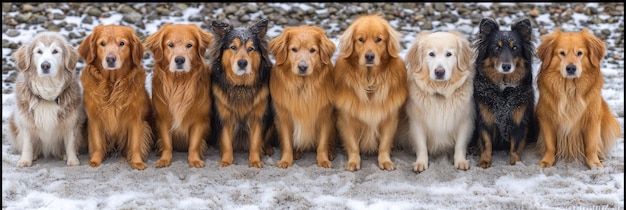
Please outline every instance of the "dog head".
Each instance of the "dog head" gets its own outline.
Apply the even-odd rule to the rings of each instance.
[[[518,69],[530,65],[529,60],[533,56],[534,48],[532,41],[534,38],[532,34],[530,20],[525,18],[513,23],[510,31],[500,30],[498,23],[494,20],[490,18],[483,18],[480,23],[477,45],[478,60],[486,60],[486,65],[492,65],[497,72],[503,74],[512,74]]]
[[[327,37],[321,28],[314,26],[304,26],[292,27],[286,27],[283,32],[269,43],[269,49],[276,59],[276,65],[279,66],[284,64],[289,65],[289,69],[295,74],[302,75],[309,75],[313,73],[313,71],[321,66],[319,62],[324,65],[331,65],[331,59],[336,49],[334,43],[329,39]]]
[[[577,78],[581,76],[581,72],[600,68],[601,61],[605,55],[606,49],[605,45],[602,40],[593,35],[587,28],[579,32],[568,32],[566,33],[556,30],[550,34],[541,36],[542,43],[538,46],[537,51],[538,57],[542,60],[541,69],[558,69],[564,78]]]
[[[77,62],[80,57],[72,45],[61,35],[53,32],[44,32],[35,36],[30,42],[22,46],[15,52],[14,57],[17,68],[22,72],[34,70],[39,77],[54,77],[58,75],[62,75],[62,70],[64,69],[70,72],[74,71]]]
[[[87,64],[98,66],[108,70],[117,70],[123,67],[130,68],[137,66],[141,66],[141,62],[143,58],[144,49],[140,39],[136,35],[133,28],[128,26],[114,25],[99,25],[94,28],[91,34],[88,35],[81,43],[78,48],[78,52],[83,58]]]
[[[398,53],[400,49],[400,41],[401,33],[397,31],[380,15],[365,15],[356,19],[345,31],[339,38],[340,42],[339,47],[340,57],[344,58],[353,57],[357,57],[359,65],[369,67],[381,65],[381,60],[385,60],[391,57],[395,58],[399,57]]]
[[[472,59],[474,55],[468,40],[464,38],[459,32],[452,31],[450,32],[437,32],[433,33],[427,32],[422,32],[418,34],[415,41],[409,50],[406,55],[406,59],[409,71],[414,73],[418,73],[426,70],[431,80],[440,81],[448,81],[452,76],[454,71],[464,72],[472,69]]]
[[[194,67],[203,61],[206,50],[213,39],[211,34],[202,30],[195,24],[165,24],[157,31],[145,39],[145,47],[150,50],[153,54],[155,62],[162,63],[162,66],[167,67],[170,72],[189,72]]]
[[[212,71],[224,71],[228,79],[236,83],[252,84],[257,77],[263,83],[269,81],[269,73],[272,67],[271,59],[269,59],[268,46],[269,41],[266,35],[269,20],[263,19],[252,25],[246,28],[242,27],[235,28],[230,24],[221,20],[217,20],[212,23],[210,28],[214,36],[214,41],[210,48],[210,55],[215,61],[212,66]]]

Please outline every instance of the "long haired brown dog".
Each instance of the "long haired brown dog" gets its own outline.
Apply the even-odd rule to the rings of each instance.
[[[286,27],[283,32],[269,43],[269,49],[276,59],[276,63],[271,73],[270,82],[270,92],[275,112],[275,124],[280,140],[280,146],[282,150],[282,156],[277,166],[281,168],[286,168],[292,165],[294,157],[298,159],[302,156],[302,152],[313,149],[317,150],[317,166],[331,169],[334,157],[335,137],[336,133],[332,102],[334,83],[332,76],[333,64],[331,60],[336,48],[333,42],[329,40],[321,28],[314,26],[304,26]]]
[[[586,29],[579,32],[569,32],[565,33],[558,30],[541,37],[542,42],[538,47],[538,57],[543,61],[537,79],[539,98],[536,110],[539,121],[540,129],[538,143],[539,149],[543,154],[542,160],[537,164],[541,167],[549,167],[553,165],[556,159],[571,160],[586,159],[586,163],[589,168],[603,167],[601,161],[612,148],[621,133],[619,125],[601,94],[603,79],[600,69],[601,62],[606,52],[605,44]]]
[[[407,71],[404,62],[399,56],[401,34],[390,26],[388,22],[379,15],[364,15],[355,20],[340,37],[339,53],[334,70],[334,79],[336,88],[335,105],[338,111],[337,128],[343,141],[343,145],[348,155],[348,161],[345,166],[346,170],[353,171],[359,170],[361,162],[360,153],[373,154],[378,152],[378,161],[380,169],[393,170],[395,166],[390,157],[399,118],[400,109],[406,101],[407,95]]]
[[[267,27],[269,20],[263,19],[248,28],[241,27],[235,28],[227,22],[221,20],[213,21],[210,27],[214,37],[214,41],[209,49],[210,56],[212,60],[211,65],[212,93],[214,97],[216,128],[220,139],[219,143],[222,157],[219,167],[225,167],[233,164],[233,150],[249,150],[249,166],[259,168],[263,166],[260,158],[264,144],[264,136],[271,126],[271,102],[269,90],[269,80],[272,63],[269,58],[268,45],[269,40],[266,35]]]
[[[212,38],[211,34],[204,31],[194,24],[166,24],[153,34],[146,38],[145,45],[154,54],[155,67],[152,79],[152,103],[154,110],[158,139],[156,143],[157,149],[160,154],[160,160],[156,162],[156,167],[168,167],[171,163],[173,150],[182,151],[188,151],[188,160],[189,166],[199,168],[204,167],[203,156],[208,147],[205,138],[210,130],[211,95],[210,90],[210,66],[204,62],[204,56]]]
[[[150,114],[151,108],[149,96],[145,86],[146,73],[142,65],[142,61],[144,50],[142,43],[131,27],[116,25],[101,25],[95,27],[92,32],[83,40],[78,49],[79,53],[85,61],[86,65],[81,74],[81,79],[84,90],[84,103],[88,119],[88,135],[90,158],[89,165],[93,167],[99,166],[108,153],[114,151],[121,151],[128,161],[132,168],[142,170],[148,166],[143,162],[147,157],[151,148],[152,138],[152,133],[150,125],[147,120]]]
[[[60,34],[53,32],[45,32],[37,35],[28,43],[21,46],[13,55],[19,73],[15,83],[16,108],[9,119],[10,131],[13,141],[12,146],[20,152],[21,156],[17,163],[18,167],[30,166],[40,155],[49,156],[65,157],[67,166],[76,166],[80,164],[77,156],[80,147],[84,145],[83,127],[86,119],[83,107],[78,79],[75,73],[75,65],[80,57],[71,44]]]

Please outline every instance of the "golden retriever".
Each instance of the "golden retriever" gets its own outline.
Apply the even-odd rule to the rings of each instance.
[[[204,31],[194,24],[165,24],[157,31],[145,39],[145,46],[153,53],[155,64],[152,79],[152,104],[156,123],[157,149],[160,154],[160,160],[156,162],[156,167],[168,167],[171,163],[173,150],[182,151],[188,151],[188,162],[190,167],[200,168],[204,166],[203,156],[208,147],[205,138],[210,130],[211,97],[210,90],[210,68],[204,61],[204,56],[212,38],[212,34]]]
[[[14,141],[12,146],[22,154],[16,165],[22,167],[31,166],[33,161],[41,155],[45,157],[51,155],[65,158],[67,166],[78,166],[80,162],[77,156],[80,147],[84,145],[83,128],[86,118],[83,107],[78,79],[75,73],[75,66],[80,57],[71,44],[60,34],[53,32],[45,32],[37,35],[28,43],[21,46],[13,56],[19,72],[15,84],[15,93],[17,105],[9,120],[10,133]]]
[[[589,168],[603,167],[601,161],[614,145],[621,134],[619,125],[601,94],[603,79],[600,69],[601,62],[606,52],[605,43],[591,33],[587,28],[579,32],[564,32],[557,30],[541,37],[542,42],[538,47],[537,53],[542,62],[537,81],[539,96],[536,112],[539,120],[540,129],[538,142],[539,150],[544,155],[538,165],[543,168],[552,166],[556,159],[571,160],[586,159],[586,163]]]
[[[84,103],[88,121],[88,136],[90,159],[88,164],[92,167],[97,167],[110,152],[121,151],[133,169],[144,170],[147,166],[144,162],[150,151],[152,143],[152,132],[148,120],[151,111],[150,98],[145,87],[146,73],[142,65],[144,47],[132,28],[128,26],[112,25],[98,25],[82,42],[77,49],[85,62],[85,66],[81,73],[81,80],[84,90]]]
[[[408,125],[401,124],[400,126],[409,126],[409,141],[412,145],[416,153],[416,161],[413,165],[413,171],[421,172],[428,168],[428,155],[454,154],[454,166],[458,169],[466,170],[470,168],[466,156],[467,147],[472,137],[475,121],[475,107],[473,99],[473,80],[475,73],[472,60],[474,54],[468,40],[461,34],[455,31],[449,32],[422,32],[417,35],[416,39],[406,55],[406,61],[408,65],[408,79],[409,95],[405,106],[408,119]]]
[[[334,123],[335,122],[332,101],[334,90],[334,82],[332,78],[333,64],[331,60],[336,48],[334,43],[328,38],[320,27],[303,25],[296,27],[286,27],[283,32],[269,43],[269,49],[276,59],[276,63],[271,72],[270,79],[270,92],[275,112],[275,124],[280,140],[280,146],[282,150],[282,158],[276,165],[281,168],[286,168],[292,165],[294,157],[298,159],[302,156],[302,152],[313,149],[317,150],[317,166],[327,168],[333,167],[331,161],[335,156],[334,152],[336,131]]]
[[[339,53],[334,70],[335,96],[334,104],[337,110],[337,127],[345,150],[348,156],[348,161],[345,166],[345,170],[354,171],[359,170],[361,166],[361,153],[370,154],[378,154],[379,168],[386,170],[394,170],[395,166],[390,157],[399,118],[400,110],[407,98],[407,72],[405,64],[399,54],[401,33],[395,30],[381,15],[375,14],[359,16],[344,32],[339,38]]]

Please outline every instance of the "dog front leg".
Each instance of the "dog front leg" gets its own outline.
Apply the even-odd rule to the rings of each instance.
[[[129,163],[133,169],[143,170],[148,166],[143,162],[144,155],[144,151],[148,151],[149,142],[145,135],[149,134],[151,132],[149,127],[146,122],[143,121],[142,117],[138,116],[137,115],[136,120],[137,121],[132,123],[130,128],[129,128],[126,151],[126,155],[128,158]]]
[[[541,160],[537,165],[543,168],[550,167],[554,164],[555,160],[556,150],[556,144],[557,138],[556,140],[554,128],[550,126],[552,123],[548,122],[549,119],[545,119],[539,116],[539,126],[540,128],[538,138],[538,142],[542,144],[543,152],[543,156]]]
[[[474,126],[474,120],[470,121],[467,121],[461,124],[458,131],[456,138],[455,144],[454,163],[456,169],[465,170],[469,170],[469,163],[466,158],[467,147],[470,141],[472,134]]]
[[[88,165],[92,167],[98,167],[102,162],[106,154],[106,142],[104,136],[102,132],[102,128],[97,120],[93,120],[88,123],[88,137],[89,145],[90,159]]]
[[[225,121],[223,126],[222,128],[220,140],[220,144],[221,160],[219,164],[219,167],[226,167],[232,165],[233,161],[233,136],[234,122],[229,121]]]
[[[341,113],[339,118],[337,122],[337,126],[341,135],[343,139],[343,146],[347,153],[348,157],[348,161],[345,166],[345,169],[349,171],[356,171],[360,169],[360,162],[361,164],[359,142],[360,140],[357,136],[357,125],[353,125],[359,121],[351,117],[346,113]]]
[[[253,119],[251,123],[250,124],[250,134],[249,163],[249,167],[262,168],[263,166],[261,159],[260,160],[263,144],[263,133],[262,131],[263,125],[260,119]]]
[[[77,154],[77,150],[78,148],[76,143],[78,138],[80,138],[81,133],[80,132],[81,127],[76,127],[73,132],[71,132],[65,137],[64,144],[66,152],[65,152],[67,160],[66,159],[66,164],[69,166],[76,166],[80,165],[80,161],[78,159]]]
[[[28,132],[24,130],[20,130],[18,136],[16,136],[16,138],[21,139],[22,143],[21,148],[21,154],[20,158],[17,163],[17,167],[30,167],[32,164],[34,156],[33,142],[33,137]]]
[[[413,164],[413,172],[422,172],[428,168],[428,158],[427,139],[426,133],[423,128],[421,124],[420,119],[411,119],[409,123],[410,125],[410,136],[412,144],[415,149],[416,155],[416,160]]]
[[[156,113],[169,113],[169,111],[165,112],[158,110],[161,106],[155,105],[156,110],[155,114],[156,116],[157,126],[159,137],[157,141],[157,149],[160,153],[160,159],[156,163],[157,168],[167,167],[171,165],[172,155],[173,150],[172,143],[172,137],[170,132],[172,125],[170,116],[160,116]]]
[[[601,128],[600,123],[592,124],[588,129],[583,131],[583,139],[585,155],[587,165],[590,169],[599,168],[603,167],[599,159],[598,152],[598,141],[602,141],[601,134]],[[598,120],[592,120],[592,122],[600,122]]]
[[[207,147],[204,138],[206,134],[207,127],[206,127],[201,123],[197,123],[191,127],[190,138],[188,150],[188,161],[190,167],[201,168],[205,166],[205,162],[201,159],[204,157],[204,153]]]
[[[385,170],[395,170],[395,165],[392,161],[390,157],[396,130],[397,130],[398,119],[397,115],[399,114],[397,110],[392,113],[390,117],[386,119],[386,123],[384,120],[380,126],[380,141],[378,149],[378,156],[379,168]]]

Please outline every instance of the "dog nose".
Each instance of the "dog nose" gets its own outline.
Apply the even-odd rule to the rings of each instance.
[[[105,57],[107,63],[112,63],[116,62],[116,57],[113,55],[107,55],[106,58]]]
[[[508,72],[510,71],[512,66],[510,65],[512,64],[502,64],[502,69],[504,72]]]
[[[365,57],[366,61],[371,62],[374,60],[375,56],[375,54],[374,53],[370,51],[369,53],[368,51],[365,55]]]
[[[442,79],[444,77],[445,73],[445,69],[441,67],[439,67],[435,69],[435,75],[437,78],[438,79]]]
[[[237,63],[240,68],[245,68],[247,66],[248,62],[247,60],[241,59],[242,60],[238,60]]]
[[[305,62],[299,62],[298,65],[299,72],[302,74],[306,73],[306,72],[308,68],[308,64]]]
[[[174,60],[177,65],[181,65],[185,63],[185,58],[182,56],[176,56]]]
[[[566,66],[566,70],[567,74],[572,75],[574,75],[575,74],[577,69],[575,65],[571,64],[570,64]]]
[[[42,72],[47,74],[49,72],[51,65],[48,61],[43,62],[41,65],[41,69],[44,71]]]

